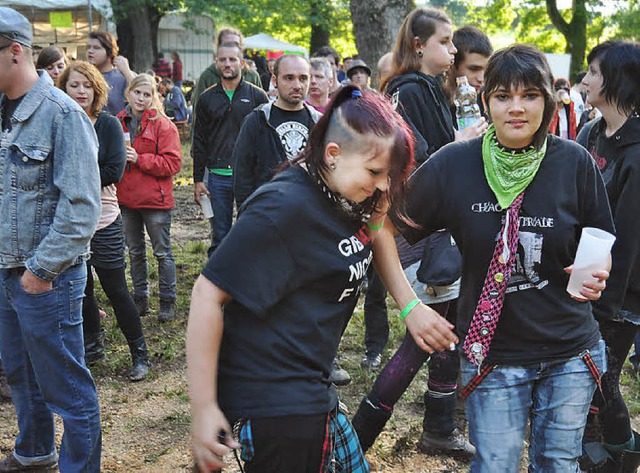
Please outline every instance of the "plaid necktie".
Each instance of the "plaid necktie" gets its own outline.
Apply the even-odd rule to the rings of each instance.
[[[514,267],[517,254],[519,223],[519,213],[525,191],[522,191],[507,209],[503,226],[491,260],[476,310],[473,317],[463,345],[463,350],[470,362],[476,365],[481,365],[488,353],[503,306],[507,285]]]

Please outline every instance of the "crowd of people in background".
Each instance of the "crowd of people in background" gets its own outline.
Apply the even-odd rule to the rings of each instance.
[[[176,319],[176,268],[172,248],[173,179],[183,163],[182,146],[188,140],[193,161],[194,203],[210,210],[210,247],[193,290],[186,341],[194,459],[201,472],[223,468],[225,454],[240,448],[246,472],[369,471],[366,455],[392,416],[394,408],[424,363],[429,371],[418,450],[430,454],[453,455],[469,461],[471,472],[518,471],[526,437],[531,471],[635,471],[640,465],[640,435],[633,431],[619,385],[623,365],[635,341],[634,367],[640,366],[640,203],[640,45],[630,41],[606,41],[588,53],[588,69],[570,80],[554,76],[542,51],[518,43],[495,52],[487,35],[473,26],[456,27],[442,10],[417,7],[402,21],[394,47],[371,66],[357,56],[343,58],[328,44],[307,57],[288,53],[269,59],[247,51],[241,31],[225,26],[213,37],[214,61],[193,84],[186,81],[178,51],[159,52],[150,71],[135,73],[110,32],[92,31],[87,38],[86,60],[71,60],[56,44],[35,50],[30,22],[12,8],[0,7],[0,108],[2,123],[0,190],[0,272],[0,398],[13,400],[20,430],[13,453],[0,460],[0,472],[54,468],[64,471],[100,472],[101,433],[97,391],[89,369],[105,357],[102,311],[94,294],[97,276],[131,352],[130,382],[144,381],[152,368],[141,317],[155,311],[162,324]],[[350,421],[335,389],[352,381],[339,362],[339,345],[360,295],[364,295],[364,334],[361,367],[378,374]],[[608,266],[595,268],[576,297],[566,291],[581,231],[592,226],[616,235]],[[389,335],[387,291],[398,304],[407,332],[395,354],[385,357]],[[480,115],[469,125],[457,116],[458,78],[463,76],[476,93]],[[150,286],[146,239],[157,263],[157,291]],[[456,395],[465,400],[468,435],[456,417]],[[61,415],[65,431],[58,454],[52,413]],[[127,253],[132,290],[126,285]]]

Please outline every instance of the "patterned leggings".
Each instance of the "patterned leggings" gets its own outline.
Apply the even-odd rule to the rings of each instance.
[[[381,372],[368,396],[372,403],[391,409],[406,390],[423,364],[428,360],[429,374],[427,389],[425,396],[425,421],[423,426],[425,430],[443,436],[447,436],[454,430],[455,398],[459,368],[458,351],[437,352],[430,356],[416,345],[411,335],[407,332],[400,347]],[[431,304],[432,308],[449,319],[455,318],[456,308],[456,300],[438,304]]]

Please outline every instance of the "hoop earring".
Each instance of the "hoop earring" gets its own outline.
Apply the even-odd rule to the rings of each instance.
[[[421,58],[423,57],[423,52],[422,50],[418,50],[417,53],[418,57]]]

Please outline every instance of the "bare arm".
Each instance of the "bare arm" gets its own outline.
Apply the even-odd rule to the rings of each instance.
[[[201,275],[196,281],[193,289],[186,338],[186,346],[188,377],[192,420],[191,424],[192,450],[200,471],[204,472],[224,467],[223,456],[238,446],[231,438],[231,427],[217,404],[217,377],[219,353],[223,330],[223,305],[230,300],[230,296]],[[223,430],[226,434],[226,440],[219,439],[218,434]]]
[[[387,218],[382,229],[377,232],[373,241],[374,251],[374,265],[386,288],[402,309],[411,301],[417,297],[406,277],[400,263],[394,239],[394,235],[397,231],[391,220]],[[421,349],[430,353],[450,349],[451,344],[458,343],[458,339],[452,330],[453,326],[436,312],[424,304],[420,303],[406,316],[405,323],[415,342]]]
[[[131,70],[128,59],[123,56],[116,56],[113,61],[114,66],[116,67],[125,78],[128,84],[138,74]]]

